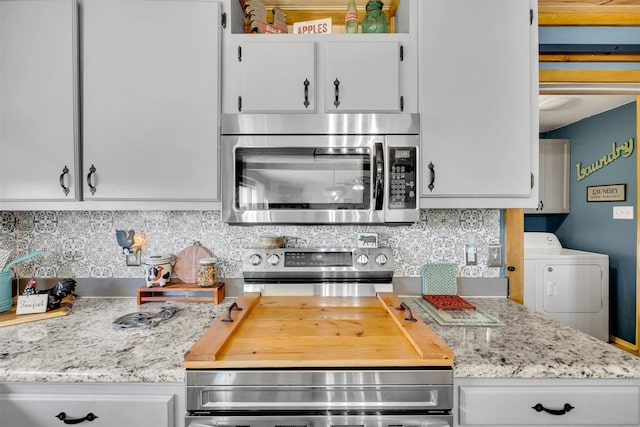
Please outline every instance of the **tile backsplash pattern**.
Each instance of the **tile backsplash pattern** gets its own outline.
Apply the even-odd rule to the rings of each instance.
[[[395,275],[399,277],[418,277],[420,266],[428,262],[452,262],[457,264],[459,277],[498,277],[500,268],[486,266],[487,245],[500,243],[500,211],[493,209],[438,209],[421,211],[420,222],[406,226],[352,225],[287,225],[231,226],[221,222],[219,211],[0,211],[0,247],[12,250],[11,259],[41,248],[44,254],[14,266],[14,272],[21,277],[128,278],[144,278],[142,268],[127,266],[115,236],[115,229],[133,229],[144,234],[146,241],[142,256],[164,253],[175,253],[197,241],[222,260],[222,277],[241,278],[241,254],[245,248],[255,247],[258,236],[267,233],[286,236],[286,247],[357,247],[357,232],[377,232],[380,246],[392,248],[396,265]],[[465,246],[470,236],[476,236],[478,265],[465,265]]]

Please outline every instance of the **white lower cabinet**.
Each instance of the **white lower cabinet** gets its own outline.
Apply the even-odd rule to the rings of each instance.
[[[176,427],[184,425],[184,384],[126,384],[52,383],[0,383],[0,427],[47,427],[70,424],[88,425],[94,427],[134,426],[139,427]]]
[[[595,379],[573,380],[558,379],[544,380],[518,380],[514,379],[494,380],[465,379],[457,381],[454,401],[457,400],[455,419],[457,426],[599,426],[603,427],[622,426],[640,426],[640,380],[599,380]]]

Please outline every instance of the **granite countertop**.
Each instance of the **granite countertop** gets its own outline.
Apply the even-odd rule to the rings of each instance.
[[[150,329],[136,328],[114,329],[111,322],[122,315],[139,311],[159,312],[165,303],[148,303],[138,307],[135,298],[78,298],[68,316],[0,328],[3,346],[0,350],[0,382],[33,381],[86,382],[131,382],[180,383],[184,381],[183,355],[233,300],[228,298],[221,304],[175,302],[167,303],[179,309],[174,316]],[[410,306],[454,351],[454,377],[501,378],[640,378],[640,358],[636,357],[503,298],[493,299],[469,298],[480,310],[498,317],[507,327],[445,327],[439,325],[409,297],[402,297]]]

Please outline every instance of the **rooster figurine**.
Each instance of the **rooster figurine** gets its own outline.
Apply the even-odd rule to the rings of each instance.
[[[23,293],[24,297],[35,294],[48,294],[48,300],[47,309],[50,310],[59,308],[61,304],[62,299],[75,291],[76,281],[68,278],[60,281],[50,289],[42,290],[37,290],[36,282],[34,277],[31,277],[25,286]]]
[[[133,253],[135,250],[134,246],[135,242],[134,238],[135,232],[134,230],[116,230],[116,236],[118,244],[122,247],[122,253],[126,255]]]

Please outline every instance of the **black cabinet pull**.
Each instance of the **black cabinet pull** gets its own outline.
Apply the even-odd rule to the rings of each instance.
[[[64,422],[64,424],[79,424],[87,421],[91,422],[99,417],[90,412],[85,417],[81,418],[67,418],[67,416],[65,412],[60,412],[59,414],[55,416],[55,417]]]
[[[60,185],[65,195],[69,195],[70,188],[66,186],[65,185],[64,180],[65,176],[69,174],[69,170],[67,166],[65,165],[59,178]]]
[[[428,186],[429,190],[432,191],[433,191],[434,187],[435,177],[435,167],[431,161],[428,166],[428,168],[430,171],[430,182]]]
[[[87,185],[89,186],[91,194],[95,194],[96,190],[96,185],[95,187],[92,183],[92,176],[96,173],[96,169],[94,165],[93,164],[90,168],[90,171],[88,175],[87,176]]]
[[[563,409],[549,409],[544,407],[541,403],[537,403],[536,405],[531,408],[538,412],[539,412],[543,411],[552,415],[564,415],[573,409],[574,409],[574,407],[568,403],[564,403]]]
[[[336,78],[334,82],[335,90],[335,99],[334,104],[336,108],[338,108],[340,104],[339,97],[339,91],[340,81]]]
[[[508,271],[512,272],[516,270],[517,269],[513,266],[508,266],[507,269]]]
[[[310,104],[308,97],[308,90],[310,83],[307,78],[305,81],[303,82],[304,86],[304,105],[307,109]]]

